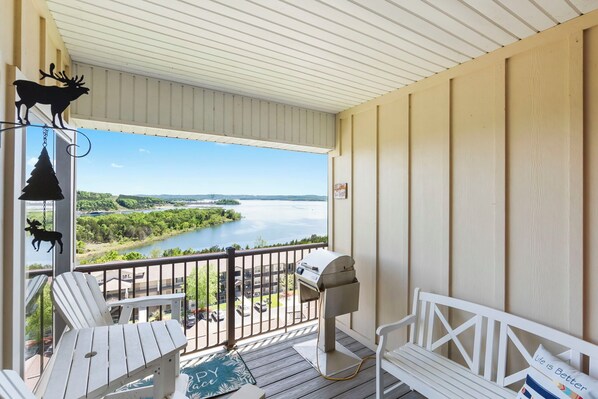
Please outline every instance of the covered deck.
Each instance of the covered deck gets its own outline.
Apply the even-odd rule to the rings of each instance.
[[[519,316],[598,344],[598,0],[409,0],[240,0],[236,1],[0,0],[0,119],[18,129],[0,135],[0,288],[0,366],[25,376],[27,350],[41,343],[36,371],[52,353],[47,347],[59,340],[64,325],[58,317],[46,343],[43,315],[38,342],[25,339],[26,279],[36,274],[24,262],[26,207],[18,198],[26,181],[26,130],[17,123],[15,80],[39,81],[39,72],[52,66],[70,76],[85,76],[89,95],[81,96],[63,115],[69,129],[51,129],[56,138],[54,165],[65,199],[55,203],[53,228],[63,232],[64,252],[54,252],[49,277],[76,270],[76,161],[66,153],[77,140],[74,130],[85,128],[328,154],[328,249],[353,256],[360,285],[359,311],[337,317],[340,340],[364,356],[377,345],[376,327],[408,316],[414,289],[459,298]],[[268,397],[369,398],[374,394],[373,363],[368,362],[355,381],[327,382],[293,352],[291,343],[302,338],[291,335],[287,342],[275,338],[239,348]],[[234,282],[235,260],[222,253],[212,260],[215,269],[228,268],[228,279],[218,282],[218,295],[227,298],[227,321],[197,321],[190,329],[195,351],[210,350],[227,343],[316,319],[316,306],[289,313],[290,296],[276,310],[245,320],[234,315],[235,292],[246,285]],[[105,297],[157,293],[150,281],[138,284],[133,270],[130,290],[124,277],[132,267],[121,264],[99,272]],[[252,258],[248,272],[250,298],[280,292],[279,278],[264,280],[265,274],[294,274],[288,267],[263,268],[266,262]],[[170,290],[185,290],[176,279],[186,277],[188,265],[162,258],[145,267],[145,277],[169,275]],[[31,119],[50,127],[53,115],[47,104],[31,107]],[[390,344],[399,346],[407,337],[397,335]],[[335,186],[344,187],[344,195],[335,196]],[[51,87],[58,82],[47,79],[40,83]],[[452,314],[447,318],[458,323],[460,317]],[[110,283],[106,273],[119,277]]]
[[[305,327],[290,332],[248,343],[240,343],[238,350],[256,380],[258,386],[265,390],[267,398],[291,399],[302,398],[311,398],[315,399],[328,398],[343,398],[350,399],[359,398],[375,399],[375,359],[370,359],[363,365],[362,370],[354,379],[347,381],[330,381],[325,379],[302,357],[293,349],[293,345],[316,337],[316,325]],[[337,330],[337,342],[361,357],[373,356],[374,352],[342,331]],[[419,399],[424,397],[416,392],[411,391],[405,386],[395,396],[387,399]],[[392,376],[386,375],[385,385],[389,386],[397,382]],[[182,358],[183,367],[186,361],[193,363],[193,358]],[[221,397],[228,398],[230,394]]]

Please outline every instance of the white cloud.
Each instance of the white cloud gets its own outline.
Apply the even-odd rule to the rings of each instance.
[[[139,148],[139,152],[146,153],[148,153],[149,155],[150,151],[144,148]]]
[[[114,168],[122,168],[125,166],[123,165],[118,164],[114,163],[111,163],[111,166]]]
[[[230,144],[226,143],[215,142],[216,145],[221,146],[227,146]]]
[[[27,165],[30,166],[35,166],[36,162],[37,164],[38,158],[33,157],[31,158],[27,161]]]

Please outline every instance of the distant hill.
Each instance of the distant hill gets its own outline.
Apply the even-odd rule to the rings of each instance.
[[[213,200],[275,200],[298,201],[326,201],[328,196],[312,195],[234,195],[212,194],[182,195],[165,194],[155,195],[150,195],[138,194],[139,197],[149,197],[158,198],[167,201],[190,201]]]
[[[111,211],[116,211],[122,209],[136,210],[143,209],[149,209],[158,206],[166,205],[171,202],[161,199],[148,196],[136,196],[120,195],[116,196],[109,193],[98,193],[82,191],[77,191],[77,210],[82,212]]]
[[[327,201],[327,196],[309,195],[230,195],[214,194],[192,195],[174,195],[170,194],[152,195],[141,194],[135,195],[115,195],[108,193],[98,193],[82,191],[77,191],[77,210],[83,212],[94,212],[98,211],[103,212],[109,211],[150,209],[157,206],[170,205],[182,205],[176,202],[189,201],[209,201],[217,205],[231,205],[238,204],[238,200],[264,200],[307,201]]]

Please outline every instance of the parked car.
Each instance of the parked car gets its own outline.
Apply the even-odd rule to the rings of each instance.
[[[53,346],[51,345],[48,347],[47,347],[43,354],[46,357],[51,357],[53,353]]]
[[[195,312],[196,318],[198,321],[201,320],[208,320],[208,312],[204,310],[196,310]]]
[[[194,314],[192,313],[187,313],[187,317],[186,326],[187,328],[191,328],[195,325],[197,320]]]
[[[237,305],[236,309],[239,314],[243,316],[247,316],[251,315],[251,307],[247,304],[243,305],[239,304],[240,305]]]
[[[254,307],[257,311],[262,312],[266,312],[268,309],[268,305],[264,302],[258,302],[254,304]]]
[[[214,321],[223,321],[225,318],[226,313],[223,311],[219,310],[215,310],[210,313],[211,319]]]
[[[26,343],[25,350],[25,360],[26,360],[38,354],[39,350],[40,350],[39,343],[35,342],[31,343]]]

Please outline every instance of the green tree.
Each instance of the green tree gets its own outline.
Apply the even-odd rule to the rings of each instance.
[[[260,236],[258,237],[257,237],[254,244],[254,248],[263,248],[268,246],[268,245],[267,241]]]
[[[195,301],[197,309],[205,308],[209,305],[217,302],[218,284],[219,284],[216,266],[212,267],[209,272],[207,266],[202,266],[194,270],[187,278],[186,293],[186,297],[188,301]]]
[[[295,283],[293,274],[289,274],[288,276],[283,274],[282,273],[279,280],[280,288],[281,286],[281,291],[294,291],[295,287]]]

